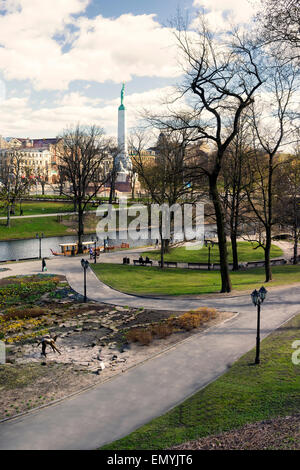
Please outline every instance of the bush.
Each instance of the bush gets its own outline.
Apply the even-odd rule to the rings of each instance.
[[[43,308],[37,307],[24,307],[21,309],[19,309],[15,307],[9,307],[3,315],[4,320],[19,319],[30,318],[34,318],[39,316],[44,315],[47,313]]]
[[[152,342],[153,338],[151,331],[149,329],[135,328],[130,330],[129,330],[126,335],[127,340],[130,342],[138,342],[143,345],[148,345]]]
[[[174,329],[173,325],[169,323],[159,323],[161,324],[153,325],[152,328],[152,334],[156,336],[161,339],[165,338],[169,336],[173,333]]]
[[[177,317],[173,315],[163,322],[151,325],[147,328],[140,328],[136,327],[129,330],[126,334],[127,341],[132,342],[138,342],[143,345],[148,345],[152,342],[153,336],[157,336],[160,339],[166,338],[173,333],[176,328],[182,329],[188,331],[198,327],[217,316],[217,312],[215,308],[201,307],[195,310],[191,310]]]
[[[176,323],[179,328],[189,331],[200,326],[201,322],[201,320],[199,316],[187,312],[187,313],[180,315],[177,319]]]
[[[173,322],[173,325],[185,330],[189,331],[192,329],[196,328],[210,320],[216,317],[217,311],[213,308],[201,307],[195,310],[191,310],[183,314],[176,318],[171,318],[168,320]]]

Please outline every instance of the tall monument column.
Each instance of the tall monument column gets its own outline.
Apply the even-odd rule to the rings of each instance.
[[[132,166],[130,158],[128,154],[127,143],[126,120],[125,107],[123,102],[124,98],[125,85],[123,82],[121,93],[121,103],[118,109],[118,141],[119,153],[116,160],[117,176],[116,182],[123,183],[127,183],[129,179],[129,174]]]
[[[123,84],[121,92],[121,103],[118,109],[118,145],[120,149],[120,153],[124,156],[128,156],[127,147],[127,139],[126,124],[126,120],[125,107],[123,103],[124,97],[124,93],[125,85]]]

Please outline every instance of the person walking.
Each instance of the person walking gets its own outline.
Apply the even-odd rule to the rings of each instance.
[[[47,271],[45,258],[42,258],[42,272]]]

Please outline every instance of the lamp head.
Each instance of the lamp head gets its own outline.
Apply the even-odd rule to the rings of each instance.
[[[259,290],[259,295],[262,302],[263,302],[266,297],[267,291],[263,285]]]
[[[259,298],[259,292],[255,289],[251,294],[251,298],[254,305],[257,306]]]

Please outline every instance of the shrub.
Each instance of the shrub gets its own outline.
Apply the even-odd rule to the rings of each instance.
[[[8,308],[3,316],[4,320],[31,318],[32,318],[40,316],[46,314],[46,312],[43,308],[37,307],[26,307],[26,306],[21,309],[15,308],[17,307],[12,307]]]
[[[196,328],[210,320],[216,317],[217,311],[213,308],[201,307],[195,310],[191,310],[185,313],[174,319],[170,317],[169,320],[173,322],[173,325],[186,330],[189,331],[194,328]]]
[[[180,315],[177,319],[176,323],[179,328],[184,329],[188,331],[201,325],[201,321],[200,317],[191,313],[187,312],[187,313]]]
[[[171,335],[172,334],[174,330],[173,325],[166,322],[167,323],[162,323],[155,325],[152,326],[152,334],[158,336],[158,338],[162,339],[167,337]]]
[[[138,328],[134,328],[134,329],[129,330],[126,335],[127,340],[130,342],[138,342],[143,345],[148,345],[152,342],[153,338],[151,330],[147,329]]]

